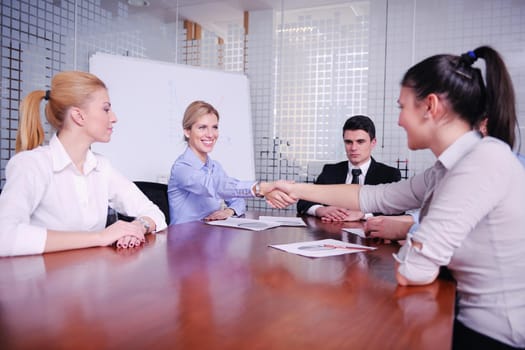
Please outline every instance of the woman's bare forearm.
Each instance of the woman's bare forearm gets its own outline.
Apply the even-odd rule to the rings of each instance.
[[[277,187],[281,190],[287,193],[292,197],[297,199],[301,199],[328,205],[336,206],[353,210],[360,210],[359,205],[359,185],[344,184],[326,185],[322,185],[302,183],[284,184],[277,182]]]

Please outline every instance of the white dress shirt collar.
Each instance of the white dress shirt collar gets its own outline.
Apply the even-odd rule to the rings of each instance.
[[[54,172],[59,172],[63,170],[70,165],[74,166],[74,165],[69,155],[62,144],[60,140],[57,136],[57,134],[54,134],[49,142],[49,146],[52,159],[52,167]],[[93,170],[97,170],[98,161],[97,159],[91,150],[88,150],[86,156],[84,164],[84,174],[89,174]]]
[[[348,171],[347,176],[346,183],[351,183],[352,178],[352,174],[351,173],[352,169],[357,169],[357,168],[361,169],[361,174],[359,177],[359,182],[360,184],[364,184],[364,178],[365,178],[371,163],[371,157],[370,157],[367,162],[366,162],[359,166],[354,166],[349,160],[348,163]]]

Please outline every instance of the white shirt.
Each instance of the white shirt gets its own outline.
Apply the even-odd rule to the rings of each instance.
[[[345,182],[346,184],[350,184],[352,180],[352,175],[351,173],[352,169],[357,169],[357,168],[361,169],[361,173],[359,176],[359,184],[364,184],[364,182],[366,175],[371,163],[371,158],[369,158],[367,162],[363,163],[361,166],[357,167],[353,165],[349,160],[348,163],[348,171],[347,176]],[[312,216],[316,216],[316,210],[321,207],[323,207],[323,205],[319,204],[315,204],[309,207],[306,213]],[[370,213],[366,213],[364,218],[368,218],[374,215]]]
[[[351,173],[353,169],[361,169],[361,173],[358,178],[359,178],[359,184],[363,185],[364,183],[365,178],[371,163],[371,158],[369,158],[367,162],[364,163],[359,166],[354,166],[349,160],[348,163],[348,170],[347,177],[345,183],[350,185],[353,177]]]
[[[166,226],[164,215],[134,184],[112,168],[107,159],[88,150],[82,175],[75,167],[56,135],[50,141],[49,145],[16,154],[8,163],[6,169],[6,182],[0,197],[0,256],[4,256],[43,253],[48,230],[67,231],[98,231],[104,229],[107,217],[108,206],[124,214],[131,216],[148,216],[155,221],[157,230],[163,230]]]
[[[407,244],[401,248],[396,258],[400,263],[399,272],[411,281],[425,283],[433,279],[439,273],[439,267],[447,265],[457,282],[458,302],[459,308],[457,318],[468,327],[512,346],[525,347],[525,234],[525,170],[516,157],[505,143],[491,137],[480,138],[476,132],[469,132],[455,142],[438,159],[444,170],[442,175],[437,181],[427,214],[416,231],[408,237]],[[405,181],[383,185],[362,187],[360,191],[360,203],[362,210],[392,213],[420,208],[428,185],[432,168]],[[422,249],[414,248],[410,243],[413,239],[422,243]]]

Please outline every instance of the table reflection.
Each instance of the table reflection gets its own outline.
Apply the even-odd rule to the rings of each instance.
[[[451,337],[454,294],[454,283],[440,280],[427,287],[399,287],[395,280],[392,255],[400,247],[353,235],[344,236],[340,224],[326,223],[314,218],[305,218],[306,227],[278,227],[263,231],[253,231],[208,225],[199,221],[171,226],[163,232],[148,236],[144,246],[127,250],[117,250],[112,247],[87,249],[34,256],[0,259],[0,349],[40,348],[44,343],[51,348],[68,348],[82,344],[95,348],[203,348],[207,349],[260,348],[285,349],[307,347],[329,349],[354,348],[384,348],[386,344],[392,349],[442,348]],[[353,243],[375,246],[377,250],[322,258],[308,258],[269,247],[269,245],[315,240],[326,238],[341,239]],[[437,334],[446,341],[439,344],[432,343],[432,334]]]

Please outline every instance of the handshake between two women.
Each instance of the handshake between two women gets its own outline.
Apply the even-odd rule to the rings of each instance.
[[[359,210],[358,194],[360,185],[343,184],[333,185],[322,185],[303,183],[296,183],[290,180],[279,180],[274,182],[261,183],[261,193],[265,198],[268,204],[274,208],[281,209],[296,203],[300,199],[323,203],[330,205],[334,205],[354,210]]]

